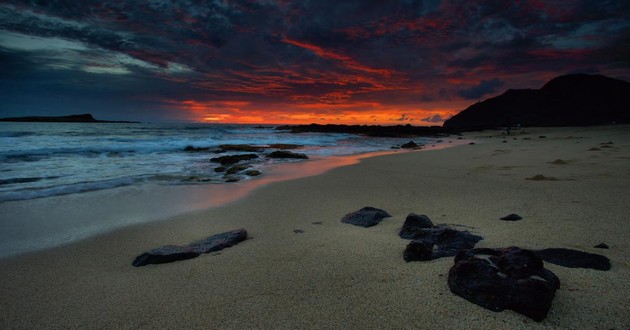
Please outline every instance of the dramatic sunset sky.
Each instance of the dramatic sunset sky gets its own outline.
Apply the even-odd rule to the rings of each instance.
[[[91,113],[100,119],[258,123],[337,123],[441,125],[443,120],[479,100],[495,96],[510,88],[540,88],[549,78],[568,73],[597,73],[630,81],[630,0],[547,1],[467,0],[456,1],[280,0],[120,0],[14,1],[0,0],[0,117]]]

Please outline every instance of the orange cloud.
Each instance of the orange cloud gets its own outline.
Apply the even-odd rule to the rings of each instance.
[[[175,107],[188,114],[186,117],[193,121],[219,123],[262,124],[307,124],[314,123],[325,124],[329,123],[346,124],[360,124],[387,125],[408,124],[425,126],[442,124],[439,119],[446,119],[458,112],[447,108],[438,108],[424,109],[408,105],[385,105],[378,102],[343,102],[332,104],[317,102],[288,103],[278,104],[256,104],[251,102],[230,100],[208,101],[182,100],[184,101],[168,101],[169,106]]]
[[[288,38],[286,36],[282,38],[283,42],[302,48],[307,49],[311,51],[322,58],[335,60],[340,62],[348,68],[369,73],[382,75],[383,76],[388,77],[392,75],[393,71],[387,69],[373,68],[359,63],[347,55],[343,54],[312,44]]]

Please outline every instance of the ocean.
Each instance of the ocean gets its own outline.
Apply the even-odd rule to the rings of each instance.
[[[271,144],[298,144],[304,147],[291,151],[305,154],[311,159],[353,155],[388,150],[393,146],[408,142],[409,138],[371,138],[350,134],[328,133],[290,133],[276,130],[272,126],[199,124],[120,123],[0,123],[0,202],[42,198],[59,195],[75,194],[124,186],[153,184],[164,185],[220,184],[225,182],[225,174],[213,171],[218,165],[209,158],[232,154],[236,152],[217,154],[213,152],[222,144],[246,144],[266,147]],[[263,177],[268,166],[296,160],[272,160],[263,156],[251,162],[252,169],[261,171]],[[187,152],[183,150],[188,146],[210,149],[203,152]],[[428,144],[435,142],[427,138],[415,138],[416,142]],[[239,180],[256,180],[256,177],[240,176]]]
[[[123,228],[166,219],[187,213],[224,205],[244,198],[255,190],[270,183],[320,174],[337,167],[355,164],[362,158],[402,151],[390,149],[407,142],[410,138],[374,138],[351,134],[327,133],[292,133],[275,130],[273,126],[235,125],[141,123],[15,123],[0,122],[0,258],[14,256],[75,242]],[[238,182],[227,182],[225,172],[215,172],[220,163],[212,162],[211,158],[240,153],[233,151],[215,153],[221,144],[243,144],[268,147],[272,144],[297,144],[303,147],[290,151],[306,154],[309,159],[271,159],[266,157],[274,148],[266,148],[257,152],[258,158],[248,161],[249,168],[262,172],[257,176],[236,174]],[[460,140],[443,142],[430,138],[413,137],[416,143],[425,144],[427,149],[446,147],[464,143]],[[207,149],[195,152],[185,151],[188,146]]]

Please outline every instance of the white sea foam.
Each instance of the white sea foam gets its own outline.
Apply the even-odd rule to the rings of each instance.
[[[58,123],[0,123],[0,201],[18,200],[79,193],[130,185],[142,184],[147,182],[169,184],[191,184],[223,182],[223,174],[213,171],[217,164],[210,162],[210,158],[220,156],[209,152],[190,153],[182,150],[187,146],[215,148],[222,144],[247,144],[263,146],[276,143],[305,145],[298,151],[312,157],[320,157],[350,155],[385,150],[408,141],[408,139],[384,138],[370,138],[348,134],[330,133],[304,133],[294,134],[277,131],[270,127],[258,127],[242,125],[164,124],[59,123]],[[261,158],[252,162],[254,166],[264,172],[265,167],[276,162]]]

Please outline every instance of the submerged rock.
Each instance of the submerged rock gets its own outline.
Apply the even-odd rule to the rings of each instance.
[[[220,150],[223,151],[232,151],[251,152],[258,152],[263,150],[264,148],[259,146],[255,146],[246,144],[221,144],[223,145],[219,145]]]
[[[341,219],[341,222],[356,225],[356,226],[369,227],[374,226],[381,222],[385,217],[392,217],[386,211],[372,207],[364,207],[364,208],[346,215]]]
[[[543,267],[543,262],[534,252],[516,247],[510,247],[503,249],[474,249],[462,251],[454,258],[454,266],[449,270],[448,283],[451,292],[487,309],[497,312],[509,309],[524,315],[538,322],[542,321],[547,315],[556,292],[560,285],[560,281],[556,275]]]
[[[303,147],[303,145],[297,144],[279,143],[275,144],[271,144],[270,143],[269,148],[278,149],[298,149]]]
[[[209,237],[184,246],[170,245],[157,248],[147,252],[135,258],[131,265],[138,267],[150,264],[157,264],[166,263],[194,258],[202,254],[217,251],[236,245],[247,238],[247,231],[243,228],[214,235]]]
[[[563,248],[550,248],[546,249],[535,251],[536,255],[544,261],[558,265],[571,268],[587,268],[606,271],[610,270],[611,268],[610,260],[606,257],[601,255],[589,253],[581,251]]]
[[[192,146],[188,145],[190,146],[186,146],[183,150],[187,152],[196,152],[207,151],[211,148],[207,147],[196,147]]]
[[[298,153],[294,153],[289,151],[281,150],[277,150],[267,155],[267,157],[272,158],[285,158],[304,159],[308,159],[308,156],[304,154]]]
[[[609,246],[608,245],[604,243],[601,243],[593,247],[596,248],[605,249],[609,249]]]
[[[419,231],[426,228],[432,228],[433,224],[429,217],[425,215],[418,215],[411,212],[406,218],[404,223],[401,229],[400,228],[399,236],[404,239],[413,239],[417,236]]]
[[[413,141],[410,141],[406,143],[401,145],[400,147],[404,149],[412,149],[417,148],[420,146]]]
[[[217,162],[224,166],[227,165],[232,165],[244,160],[249,160],[258,158],[258,155],[254,154],[240,154],[236,155],[230,155],[213,158],[209,159],[213,162]]]
[[[251,166],[244,164],[238,164],[229,168],[226,172],[227,175],[235,174],[244,170],[248,169]]]
[[[253,169],[251,170],[249,170],[243,173],[246,175],[249,176],[258,176],[262,174],[261,171]]]

